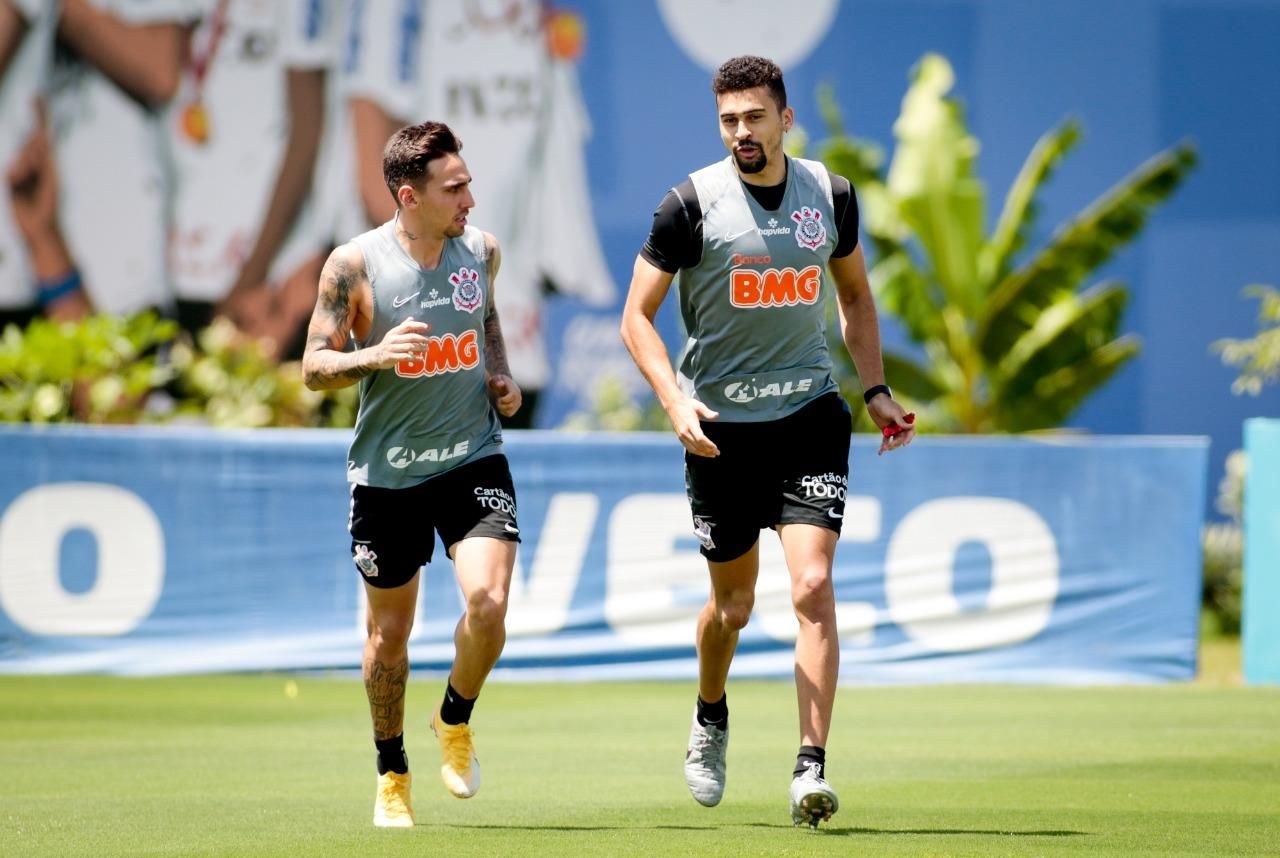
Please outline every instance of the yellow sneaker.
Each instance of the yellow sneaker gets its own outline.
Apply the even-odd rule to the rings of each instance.
[[[379,776],[374,813],[374,826],[396,828],[415,826],[410,796],[411,786],[411,774],[407,772],[403,774],[388,772]]]
[[[433,714],[431,727],[440,744],[443,761],[441,772],[442,779],[447,789],[457,798],[469,798],[477,792],[481,782],[479,765],[474,749],[472,732],[468,724],[451,725],[441,722],[438,708]]]

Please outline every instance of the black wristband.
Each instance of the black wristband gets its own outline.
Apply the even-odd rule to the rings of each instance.
[[[873,386],[865,391],[863,395],[864,403],[868,405],[874,397],[882,393],[887,395],[892,399],[892,390],[885,384],[879,384]]]

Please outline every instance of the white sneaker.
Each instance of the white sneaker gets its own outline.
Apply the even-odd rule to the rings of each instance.
[[[792,823],[797,826],[806,823],[815,830],[821,821],[829,820],[839,808],[839,801],[835,792],[822,776],[822,766],[816,762],[808,763],[806,771],[793,779],[790,789]]]
[[[728,727],[722,730],[714,726],[704,726],[698,722],[695,712],[692,724],[684,768],[686,782],[693,797],[701,804],[708,807],[717,805],[722,798],[725,786]]]

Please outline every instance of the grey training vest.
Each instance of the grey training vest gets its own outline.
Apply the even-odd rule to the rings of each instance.
[[[478,458],[502,452],[500,426],[487,394],[484,358],[484,317],[492,301],[484,233],[468,225],[460,238],[447,239],[437,269],[425,270],[395,240],[395,219],[352,240],[361,250],[372,294],[373,320],[365,346],[380,343],[388,331],[408,317],[429,324],[427,352],[388,369],[376,371],[360,381],[360,402],[348,464],[348,480],[359,485],[404,489]]]
[[[764,210],[744,188],[731,157],[690,174],[703,213],[703,253],[698,266],[680,271],[678,281],[680,308],[688,336],[677,377],[682,390],[720,413],[719,422],[760,422],[782,418],[836,387],[825,339],[824,289],[827,262],[838,241],[829,176],[821,162],[789,158],[783,202],[776,212]]]

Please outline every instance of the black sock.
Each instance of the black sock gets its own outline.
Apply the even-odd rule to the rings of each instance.
[[[825,778],[825,748],[805,745],[800,747],[795,768],[792,776],[799,776],[805,772],[811,764],[816,762],[820,767],[818,773],[819,777]]]
[[[374,740],[377,751],[377,768],[379,776],[389,771],[401,774],[408,773],[408,762],[403,743],[403,733],[390,739],[382,740]]]
[[[439,711],[441,720],[446,724],[455,725],[469,722],[476,698],[468,699],[463,697],[449,682]]]
[[[728,712],[727,703],[727,693],[718,702],[710,703],[703,700],[699,694],[697,698],[697,712],[696,716],[698,723],[704,726],[714,726],[722,730],[727,729]]]

